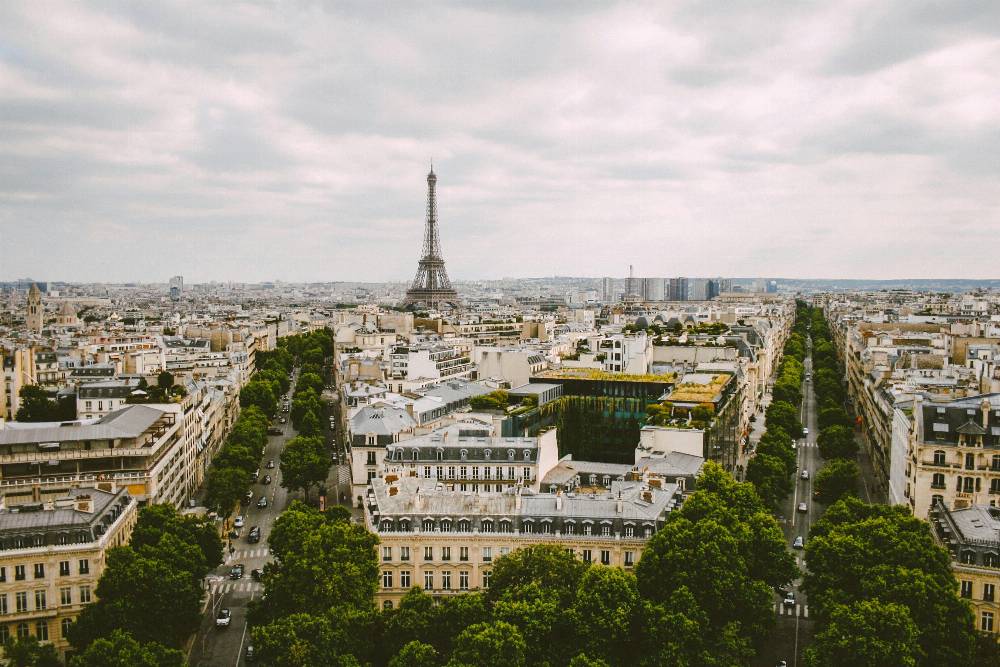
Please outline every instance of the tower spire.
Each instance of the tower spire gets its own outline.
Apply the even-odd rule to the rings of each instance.
[[[437,177],[433,170],[433,162],[427,177],[428,188],[425,225],[422,253],[414,280],[403,301],[404,305],[412,305],[423,304],[429,307],[436,308],[443,304],[457,305],[458,301],[457,293],[452,287],[446,272],[440,244],[437,214],[436,187]]]

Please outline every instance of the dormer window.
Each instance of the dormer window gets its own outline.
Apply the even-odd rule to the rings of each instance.
[[[526,461],[530,461],[530,457],[531,453],[530,450],[524,450],[523,455],[524,460]]]
[[[468,450],[463,448],[460,452],[460,457],[463,461],[467,460],[468,456]]]
[[[484,451],[484,456],[485,460],[490,460],[491,458],[491,450],[487,449],[485,450]]]
[[[514,460],[515,453],[513,449],[509,449],[507,455],[508,453],[508,458],[509,462]]]
[[[417,461],[419,456],[419,452],[416,448],[411,451],[411,460],[413,461]]]

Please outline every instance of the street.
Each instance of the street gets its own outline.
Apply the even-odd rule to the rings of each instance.
[[[813,481],[822,464],[816,441],[819,429],[817,421],[816,398],[811,381],[805,380],[802,386],[803,399],[799,419],[809,434],[796,440],[797,468],[793,493],[784,501],[779,518],[788,547],[792,552],[801,571],[805,569],[804,551],[790,548],[796,537],[801,537],[806,542],[812,524],[819,518],[822,507],[812,499]],[[785,660],[792,667],[801,664],[804,648],[810,642],[815,631],[815,621],[810,617],[808,603],[805,593],[800,590],[801,579],[796,579],[788,589],[795,594],[795,606],[784,606],[783,595],[775,594],[773,609],[778,618],[771,642],[764,649],[755,664],[761,667],[772,667],[780,660]],[[806,374],[812,373],[811,338],[804,364]],[[803,514],[796,510],[800,502],[806,502],[807,511]],[[802,479],[802,471],[808,471],[808,479]]]

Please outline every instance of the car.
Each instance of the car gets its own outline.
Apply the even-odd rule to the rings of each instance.
[[[229,576],[231,580],[237,580],[242,579],[244,572],[244,564],[237,564],[231,567]]]
[[[281,429],[277,427],[271,427],[267,429],[267,434],[273,436],[278,436],[283,434],[281,433],[283,433]]]
[[[215,624],[217,628],[226,628],[230,626],[232,614],[230,608],[223,608],[218,611]]]
[[[230,540],[237,539],[239,538],[240,534],[240,530],[234,528],[229,531],[228,536]]]
[[[797,536],[794,541],[792,545],[793,549],[804,549],[804,538],[801,536]]]
[[[787,667],[787,661],[783,660],[779,660],[775,663],[775,667]]]
[[[252,500],[253,496],[253,494],[252,490],[250,490],[245,494],[243,502],[248,505]]]
[[[253,645],[248,645],[246,649],[245,656],[245,662],[253,662],[256,657],[255,650]]]
[[[275,468],[275,463],[273,459],[269,459],[265,467],[268,469],[272,469]]]
[[[279,418],[279,422],[282,424],[286,424],[287,423],[287,419],[283,416]]]
[[[797,511],[800,513],[806,513],[808,510],[807,503],[805,502],[800,502],[797,507]]]
[[[266,508],[268,504],[266,496],[261,496],[257,503],[257,507],[260,508]]]
[[[234,527],[238,528],[242,528],[245,524],[245,519],[243,515],[237,515],[234,521]]]
[[[809,434],[809,429],[804,427],[802,430],[802,435],[803,437],[807,437]]]
[[[252,569],[251,572],[251,578],[255,581],[260,581],[263,573],[262,569]]]
[[[783,600],[783,605],[786,607],[792,607],[796,606],[796,601],[795,596],[793,592],[788,592],[785,596]]]
[[[806,480],[810,479],[809,478],[809,473],[808,469],[803,469],[800,474],[801,479]]]
[[[336,452],[335,451],[332,455],[332,461],[333,463],[337,463],[338,461],[338,456]]]
[[[248,539],[247,537],[249,543],[259,543],[261,536],[261,532],[259,526],[253,526],[248,534]]]
[[[259,467],[252,475],[252,482],[256,482],[259,477],[260,473]]]
[[[264,485],[268,485],[272,483],[272,479],[270,475],[265,475],[261,483]]]

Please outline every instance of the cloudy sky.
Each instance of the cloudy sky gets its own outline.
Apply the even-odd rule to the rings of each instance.
[[[633,3],[259,2],[32,2],[0,2],[0,280],[23,276],[52,280],[162,281],[179,272],[188,280],[405,280],[412,277],[421,245],[427,168],[433,158],[438,184],[443,249],[452,279],[554,275],[625,275],[630,262],[639,275],[757,275],[799,277],[996,277],[1000,244],[1000,2],[677,2]]]

